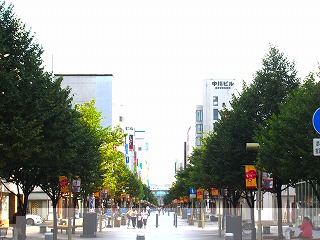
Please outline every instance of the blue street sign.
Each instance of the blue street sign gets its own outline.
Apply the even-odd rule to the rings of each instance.
[[[314,113],[312,121],[313,121],[313,125],[315,130],[316,130],[319,135],[320,133],[320,108],[318,108]]]
[[[190,188],[190,194],[196,194],[196,189],[192,188]]]
[[[111,215],[111,210],[109,209],[107,209],[107,216],[110,217]]]
[[[126,161],[127,165],[129,162],[129,158],[130,157],[126,156]]]

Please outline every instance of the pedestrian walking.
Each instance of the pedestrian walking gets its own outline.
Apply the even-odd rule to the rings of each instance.
[[[137,227],[136,226],[137,216],[137,209],[136,211],[135,207],[132,207],[130,214],[130,216],[133,228]]]
[[[142,218],[143,222],[144,229],[145,227],[146,229],[147,221],[149,214],[147,210],[146,209],[145,207],[141,213]]]

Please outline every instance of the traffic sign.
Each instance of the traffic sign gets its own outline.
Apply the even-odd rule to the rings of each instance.
[[[196,189],[192,188],[190,188],[190,194],[196,194]]]
[[[313,155],[316,156],[320,156],[320,139],[313,139]]]
[[[313,125],[315,130],[316,130],[319,135],[320,133],[320,108],[318,108],[314,113],[312,121],[313,121]]]
[[[194,193],[195,194],[190,194],[189,198],[191,199],[196,198],[196,194]]]

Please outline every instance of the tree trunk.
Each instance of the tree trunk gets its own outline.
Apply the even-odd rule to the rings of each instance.
[[[54,203],[53,201],[53,228],[54,226],[53,231],[53,240],[57,240],[57,231],[54,230],[57,229],[57,203]]]
[[[275,187],[277,201],[278,217],[278,233],[279,239],[283,239],[284,237],[283,233],[282,216],[282,201],[281,194],[282,180],[278,178],[276,178],[276,182]]]

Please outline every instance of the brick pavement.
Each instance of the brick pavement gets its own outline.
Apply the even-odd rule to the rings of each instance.
[[[167,213],[163,215],[162,214],[158,215],[158,227],[156,227],[156,214],[152,213],[148,220],[148,224],[146,229],[133,229],[131,226],[128,230],[126,225],[122,225],[119,227],[107,228],[97,232],[94,239],[102,239],[131,240],[129,239],[135,240],[139,239],[137,235],[144,235],[145,240],[168,239],[166,240],[193,239],[204,239],[219,240],[224,239],[224,231],[221,232],[221,238],[219,235],[217,222],[206,221],[203,229],[196,221],[193,225],[189,225],[186,219],[182,219],[179,215],[177,218],[177,227],[174,226],[173,213],[170,213],[169,217]],[[44,233],[39,233],[39,226],[27,227],[27,240],[47,240]],[[74,235],[73,233],[70,239],[81,240],[88,240],[93,238],[83,237],[83,228],[77,228]],[[270,226],[270,234],[263,234],[263,236],[277,236],[277,226]],[[58,232],[58,240],[64,240],[68,239],[68,235],[63,230],[63,233]],[[296,227],[290,227],[291,230],[295,231],[295,236],[301,231]],[[251,239],[251,235],[243,235],[242,240]],[[314,231],[314,237],[320,237],[320,231]],[[284,226],[283,229],[284,234],[288,226]]]

